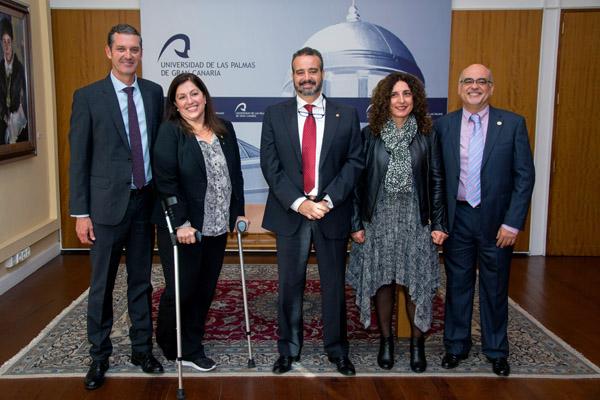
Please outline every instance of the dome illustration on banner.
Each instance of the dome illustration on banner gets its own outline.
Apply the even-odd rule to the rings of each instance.
[[[381,26],[361,20],[354,0],[348,11],[345,22],[326,27],[312,35],[303,45],[320,50],[324,59],[326,73],[323,89],[324,94],[331,97],[351,97],[368,98],[377,83],[391,72],[398,71],[410,73],[425,81],[422,73],[408,47],[393,33]],[[282,96],[291,96],[295,94],[293,85],[288,70],[282,92]]]

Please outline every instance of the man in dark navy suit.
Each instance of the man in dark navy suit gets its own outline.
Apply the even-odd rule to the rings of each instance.
[[[508,340],[507,336],[509,272],[513,247],[519,232],[523,228],[530,203],[534,182],[534,166],[524,118],[511,112],[491,107],[488,102],[495,89],[491,71],[483,65],[474,64],[462,71],[457,89],[464,107],[439,119],[434,124],[440,140],[446,177],[446,190],[449,226],[449,237],[444,244],[444,256],[447,278],[444,342],[446,352],[441,366],[448,369],[454,368],[467,357],[471,347],[471,324],[476,269],[479,265],[479,285],[482,350],[492,364],[493,372],[500,376],[510,375]]]
[[[152,354],[151,286],[150,279],[154,231],[150,218],[154,199],[150,163],[151,150],[163,113],[164,98],[162,88],[153,82],[138,78],[135,72],[142,55],[142,39],[137,30],[130,25],[120,24],[110,30],[105,51],[112,64],[112,70],[106,78],[78,90],[74,93],[70,129],[70,214],[76,218],[76,231],[80,242],[91,245],[90,251],[92,268],[88,303],[87,330],[92,362],[84,382],[86,388],[92,390],[102,386],[112,350],[110,336],[113,320],[112,293],[123,247],[126,251],[128,311],[132,325],[129,332],[132,348],[131,362],[147,373],[161,373],[164,369]]]
[[[280,356],[274,365],[273,372],[279,374],[290,371],[293,362],[299,360],[303,342],[302,302],[306,276],[306,266],[312,244],[317,254],[321,286],[324,346],[329,359],[342,375],[355,375],[355,370],[348,356],[347,321],[344,295],[346,255],[352,209],[351,194],[364,165],[358,115],[354,108],[343,106],[325,98],[321,92],[324,76],[322,56],[316,49],[303,48],[292,56],[292,77],[297,96],[282,103],[269,107],[264,116],[261,140],[261,167],[269,188],[263,223],[264,228],[275,232],[277,241],[279,284],[278,315],[279,334],[278,349]]]

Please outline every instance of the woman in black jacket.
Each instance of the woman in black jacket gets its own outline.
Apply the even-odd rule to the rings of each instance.
[[[381,335],[377,360],[380,368],[391,369],[394,364],[394,338],[391,327],[396,284],[401,285],[406,295],[406,306],[411,325],[410,366],[414,372],[425,372],[424,333],[430,328],[432,317],[432,302],[439,283],[439,262],[435,245],[441,245],[447,236],[443,189],[441,158],[437,141],[427,109],[426,97],[423,85],[417,78],[409,74],[397,72],[389,75],[378,83],[373,93],[368,126],[363,129],[366,164],[360,184],[355,193],[355,197],[351,236],[354,242],[351,252],[347,280],[356,290],[356,302],[361,312],[361,320],[367,328],[370,324],[370,299],[374,297],[378,323]]]
[[[201,371],[208,371],[215,368],[215,362],[206,356],[202,342],[204,334],[206,317],[213,298],[217,282],[222,266],[228,231],[233,231],[237,220],[247,221],[244,216],[243,181],[238,143],[232,124],[217,117],[208,90],[200,78],[193,74],[185,73],[175,77],[169,88],[166,108],[167,119],[160,127],[153,152],[153,177],[160,199],[175,197],[178,203],[172,207],[179,249],[179,273],[182,326],[182,352],[183,364]],[[174,279],[172,246],[164,218],[157,212],[155,218],[160,255],[165,276],[166,288],[161,298],[157,326],[157,342],[168,359],[175,359],[176,353],[174,304]],[[196,239],[197,230],[203,235],[200,243]]]

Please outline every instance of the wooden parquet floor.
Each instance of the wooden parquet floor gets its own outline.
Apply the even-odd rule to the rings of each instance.
[[[326,378],[264,377],[259,378],[223,377],[208,379],[188,379],[184,380],[187,399],[220,400],[258,399],[265,400],[300,400],[341,399],[345,400],[438,399],[600,399],[600,380],[468,378],[386,378],[360,377],[353,378]],[[600,258],[586,257],[519,257],[515,258],[511,272],[510,296],[538,320],[593,362],[600,366]],[[59,256],[19,285],[0,297],[0,313],[2,320],[0,327],[0,363],[6,361],[29,342],[51,320],[88,286],[89,274],[88,256],[79,253]],[[125,399],[129,400],[175,399],[176,379],[145,379],[109,378],[100,390],[89,392],[84,389],[82,377],[54,379],[0,379],[0,399],[45,399]],[[274,255],[245,254],[245,263],[274,263]],[[237,255],[233,254],[225,262],[238,262]]]

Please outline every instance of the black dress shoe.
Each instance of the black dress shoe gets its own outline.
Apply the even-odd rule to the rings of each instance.
[[[273,367],[272,372],[276,374],[282,374],[287,372],[292,369],[292,364],[295,360],[296,362],[300,360],[300,356],[280,356],[275,362]]]
[[[329,361],[336,364],[337,371],[345,376],[353,376],[356,374],[354,366],[350,360],[346,355],[341,357],[328,357]]]
[[[510,374],[510,366],[508,362],[506,357],[492,358],[488,357],[488,361],[492,363],[492,368],[494,373],[499,376],[509,376]]]
[[[392,336],[386,338],[382,336],[380,338],[380,345],[377,360],[378,365],[383,369],[389,370],[393,368],[394,364],[394,337]]]
[[[467,359],[468,355],[466,354],[458,354],[446,353],[443,358],[441,364],[442,367],[446,369],[451,369],[455,368],[459,365],[459,361]]]
[[[421,336],[417,338],[411,337],[410,348],[410,366],[411,370],[417,373],[421,373],[425,371],[427,367],[427,362],[426,360],[424,347],[425,337]]]
[[[98,388],[102,386],[105,380],[105,372],[109,369],[109,364],[108,360],[103,360],[99,361],[93,361],[89,368],[84,380],[84,385],[87,390],[93,390]]]
[[[141,353],[133,352],[131,356],[131,362],[133,365],[140,366],[145,373],[156,374],[163,373],[164,371],[162,366],[158,360],[150,353]]]

